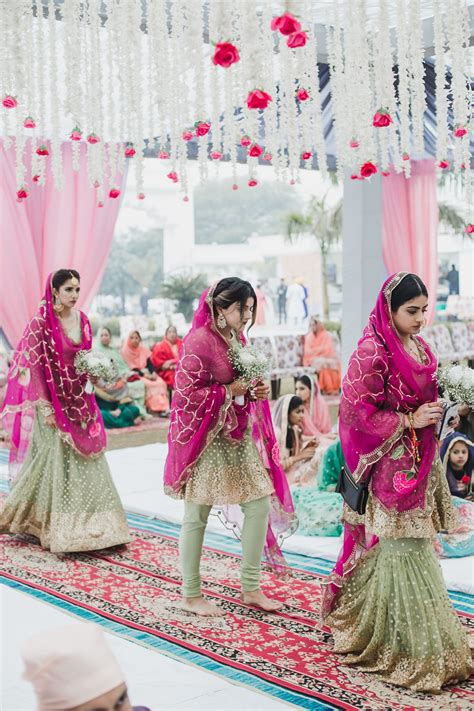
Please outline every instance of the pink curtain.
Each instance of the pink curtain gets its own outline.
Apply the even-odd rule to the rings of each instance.
[[[15,143],[6,151],[0,140],[0,326],[12,346],[16,345],[28,320],[35,313],[48,274],[59,268],[75,268],[81,273],[81,309],[87,309],[98,289],[104,272],[112,241],[121,200],[106,197],[102,208],[97,207],[96,190],[89,185],[85,158],[86,146],[81,144],[80,171],[74,171],[72,167],[72,146],[69,142],[62,145],[64,184],[62,189],[56,189],[51,173],[50,163],[52,156],[46,158],[46,182],[42,187],[32,181],[31,168],[31,140],[25,144],[24,161],[27,168],[25,183],[28,187],[28,197],[20,203],[16,200]],[[125,177],[117,174],[115,185],[124,190]]]
[[[438,206],[436,192],[436,177],[434,160],[412,161],[410,178],[405,178],[403,174],[392,173],[382,179],[383,209],[383,258],[389,274],[399,271],[407,271],[418,274],[427,286],[429,297],[428,324],[434,320],[438,273],[437,236],[438,230]]]

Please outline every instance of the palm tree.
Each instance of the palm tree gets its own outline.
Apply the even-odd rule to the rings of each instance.
[[[183,314],[187,322],[191,320],[193,312],[193,303],[201,294],[207,286],[207,280],[204,274],[194,274],[185,273],[168,277],[161,287],[161,295],[165,298],[172,300],[177,301],[177,310]]]
[[[327,268],[328,255],[331,249],[341,238],[342,226],[342,201],[338,201],[334,207],[330,208],[326,203],[327,194],[321,198],[313,197],[310,201],[304,213],[291,213],[287,219],[287,239],[291,242],[298,238],[301,234],[307,233],[312,235],[318,243],[321,255],[322,267],[323,314],[325,320],[329,320],[329,302]]]

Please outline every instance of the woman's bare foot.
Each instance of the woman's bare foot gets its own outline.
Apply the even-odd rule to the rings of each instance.
[[[275,612],[279,610],[283,607],[283,603],[269,598],[260,590],[249,592],[241,592],[241,599],[245,604],[255,606],[267,612]]]
[[[219,607],[205,599],[204,597],[200,596],[201,597],[183,598],[179,608],[200,616],[219,617],[225,615],[225,611],[219,608]]]

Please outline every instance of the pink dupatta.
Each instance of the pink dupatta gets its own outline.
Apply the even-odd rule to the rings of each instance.
[[[229,345],[217,331],[213,319],[212,288],[203,293],[194,317],[192,328],[184,340],[175,378],[175,390],[172,402],[168,440],[168,453],[164,473],[164,488],[166,493],[175,498],[182,498],[184,488],[192,473],[194,465],[216,436],[221,435],[234,440],[241,439],[250,423],[253,438],[261,458],[273,481],[274,491],[265,549],[266,557],[277,573],[286,573],[286,565],[280,549],[280,540],[294,531],[296,523],[291,495],[285,474],[280,465],[279,450],[275,436],[268,402],[251,402],[247,399],[245,405],[240,407],[234,403],[228,386],[236,377],[228,355]],[[219,507],[228,521],[233,520],[230,507]]]
[[[437,364],[435,357],[424,340],[417,338],[425,353],[425,362],[420,364],[406,352],[392,322],[390,306],[392,292],[408,274],[403,272],[391,276],[384,284],[356,350],[350,359],[342,390],[339,430],[344,459],[357,481],[371,473],[371,493],[388,510],[403,512],[418,508],[425,509],[428,478],[438,449],[433,426],[417,430],[421,460],[417,468],[416,478],[407,482],[401,473],[415,469],[415,464],[408,431],[404,431],[403,414],[413,412],[422,404],[436,400],[437,394],[436,370]],[[345,520],[343,546],[334,569],[328,580],[323,602],[323,616],[330,611],[345,577],[352,571],[361,555],[378,542],[378,538],[366,531],[364,524],[354,525]]]
[[[52,273],[48,278],[43,298],[35,315],[27,326],[13,357],[8,376],[7,389],[1,413],[6,428],[10,433],[12,445],[10,454],[11,478],[16,474],[25,458],[32,435],[36,405],[52,408],[60,437],[80,454],[87,457],[97,456],[105,450],[106,436],[101,415],[94,396],[84,391],[88,376],[76,374],[73,360],[80,350],[91,350],[92,336],[90,324],[85,314],[80,313],[81,329],[81,339],[79,343],[73,342],[65,333],[53,308]]]

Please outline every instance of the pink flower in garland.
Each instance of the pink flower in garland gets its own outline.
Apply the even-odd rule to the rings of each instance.
[[[272,100],[272,97],[268,93],[258,89],[249,92],[246,103],[249,109],[265,109]]]
[[[362,178],[368,178],[377,173],[378,171],[377,166],[373,163],[369,161],[367,161],[362,165],[360,170],[360,174]]]
[[[70,135],[70,139],[76,141],[80,141],[82,137],[82,131],[76,126],[72,131]]]
[[[125,157],[130,158],[136,155],[136,151],[131,143],[126,146],[124,154],[125,154]]]
[[[351,148],[355,149],[359,147],[359,143],[358,140],[353,138],[350,142],[349,144]]]
[[[200,137],[204,136],[209,133],[211,126],[212,125],[208,122],[199,121],[195,123],[196,134],[199,138]]]
[[[255,179],[250,179],[248,182],[248,186],[251,187],[257,186],[258,185],[258,181]]]
[[[32,180],[34,183],[38,183],[40,178],[41,177],[37,174],[35,174],[32,179]]]
[[[115,199],[121,194],[121,193],[120,189],[113,187],[109,192],[109,197]]]
[[[158,158],[164,160],[169,159],[170,155],[167,151],[163,150],[161,150],[158,155]]]
[[[212,60],[214,65],[224,67],[222,68],[227,68],[240,60],[240,56],[236,47],[231,42],[223,42],[221,43],[217,43],[215,47],[215,52]]]
[[[21,200],[28,197],[28,193],[26,188],[23,184],[16,193],[17,199]]]
[[[287,41],[287,46],[290,48],[297,48],[305,46],[307,41],[307,36],[306,32],[302,31],[298,31],[291,35],[289,37]]]
[[[172,171],[167,174],[167,176],[168,178],[175,183],[178,182],[179,179],[177,173],[174,171]]]
[[[17,106],[17,102],[16,98],[11,95],[7,95],[2,99],[2,104],[5,108],[9,109],[16,108]]]
[[[403,161],[407,161],[410,160],[410,156],[407,152],[403,153],[402,158]]]
[[[444,170],[449,168],[450,166],[450,162],[444,159],[440,161],[438,165],[439,167],[440,168]]]
[[[246,135],[242,137],[240,142],[241,144],[241,146],[246,147],[250,145],[252,141],[251,140],[249,136]]]
[[[182,134],[182,139],[187,142],[192,140],[193,139],[193,135],[192,131],[188,130],[184,130]]]
[[[474,232],[474,224],[470,223],[466,225],[465,232],[467,234],[473,234]]]
[[[267,161],[271,161],[272,159],[272,154],[268,152],[265,152],[263,156],[263,160]]]
[[[297,99],[300,101],[306,101],[310,99],[310,95],[308,91],[304,88],[299,88],[297,92]]]
[[[381,108],[374,114],[373,121],[373,126],[378,128],[382,127],[386,127],[393,123],[393,120],[388,110],[388,109]]]
[[[183,198],[183,202],[187,202],[185,203],[189,202],[189,196],[185,195]]]
[[[247,154],[251,157],[259,157],[263,152],[263,148],[257,144],[253,144],[250,148]]]
[[[87,137],[87,142],[90,144],[97,144],[99,141],[100,143],[100,138],[94,133],[90,133]]]
[[[278,30],[282,35],[287,36],[297,32],[301,30],[301,24],[294,16],[287,12],[281,16],[273,18],[271,23],[271,27],[272,31]]]
[[[211,152],[210,156],[212,160],[221,160],[222,158],[222,153],[218,151],[215,151]]]
[[[144,200],[145,198],[145,193],[141,192],[139,194],[138,192],[137,199],[141,200]]]
[[[36,124],[34,120],[31,116],[26,117],[23,124],[24,128],[33,129],[36,127]]]
[[[42,156],[47,156],[49,155],[49,151],[46,145],[44,144],[43,144],[39,146],[36,151],[37,155]]]
[[[100,186],[100,182],[97,180],[95,180],[93,186],[94,184],[94,188],[99,188]]]
[[[103,208],[104,207],[104,203],[101,201],[100,200],[97,204],[98,209],[99,208]]]
[[[363,180],[364,178],[357,174],[353,174],[350,176],[351,180]]]
[[[232,190],[236,191],[237,189],[238,191],[239,187],[238,185],[234,183],[232,186]]]
[[[308,151],[306,151],[301,154],[301,159],[304,161],[310,160],[311,159],[313,155],[312,152]]]
[[[459,125],[458,124],[455,128],[453,133],[455,137],[459,138],[463,137],[468,134],[468,130],[465,126]]]

